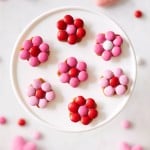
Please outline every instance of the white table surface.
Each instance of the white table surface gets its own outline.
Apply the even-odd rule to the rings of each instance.
[[[150,52],[150,0],[144,0],[140,1],[134,0],[122,0],[115,6],[104,9],[96,6],[93,0],[23,0],[0,0],[0,115],[5,115],[8,119],[8,123],[4,126],[0,126],[0,150],[10,150],[10,143],[12,138],[16,135],[21,135],[32,140],[31,133],[37,130],[43,133],[43,139],[36,142],[40,150],[80,150],[84,149],[91,150],[118,150],[118,144],[122,141],[126,141],[134,145],[139,144],[143,145],[145,150],[150,150],[150,99],[149,101],[150,94],[149,90],[150,82],[149,78],[150,76],[149,60]],[[34,119],[24,111],[18,102],[13,92],[10,82],[10,75],[9,71],[11,54],[13,46],[19,34],[29,22],[37,16],[46,11],[60,6],[80,6],[103,12],[119,23],[128,35],[134,47],[137,56],[141,58],[145,61],[145,65],[138,66],[138,72],[136,87],[131,97],[129,102],[123,111],[112,121],[106,125],[96,130],[90,132],[73,134],[60,132],[51,129]],[[120,126],[120,122],[125,119],[130,119],[133,123],[133,128],[129,130],[123,130]],[[17,119],[21,117],[27,118],[28,126],[22,128],[17,126]],[[141,9],[144,13],[144,17],[140,19],[136,19],[133,14],[136,9]]]

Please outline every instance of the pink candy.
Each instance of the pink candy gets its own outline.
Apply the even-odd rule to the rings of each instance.
[[[35,143],[28,141],[27,141],[21,136],[17,136],[13,139],[11,147],[11,150],[37,150],[37,147]]]
[[[143,150],[143,147],[140,145],[136,145],[132,146],[130,145],[126,142],[122,142],[122,144],[121,142],[119,148],[120,146],[120,150]]]
[[[125,129],[127,129],[131,128],[132,125],[130,121],[126,120],[125,120],[121,122],[121,126]]]
[[[117,2],[117,0],[96,0],[96,4],[99,6],[106,6],[111,5]]]
[[[4,116],[0,116],[0,125],[2,125],[6,124],[7,120]]]
[[[87,70],[86,72],[87,67],[86,63],[82,61],[80,62],[79,63],[75,57],[70,57],[65,60],[67,61],[61,62],[58,66],[58,74],[60,77],[60,81],[63,83],[69,83],[72,87],[76,87],[81,83],[79,82],[86,81],[88,79],[88,75]]]
[[[48,60],[49,52],[49,46],[48,44],[43,42],[43,40],[40,36],[36,36],[34,37],[30,40],[28,40],[24,41],[22,49],[20,52],[20,58],[24,60],[28,60],[30,65],[34,67],[37,66],[42,63],[46,62]]]
[[[111,70],[105,70],[100,80],[100,85],[102,89],[103,87],[103,91],[106,96],[112,96],[116,94],[118,95],[122,95],[125,94],[126,90],[127,92],[127,86],[129,82],[129,80],[127,76],[125,75],[124,74],[121,68],[116,68],[113,73]]]
[[[123,40],[121,36],[114,33],[115,32],[109,31],[105,34],[101,33],[97,35],[96,40],[96,46],[95,44],[94,50],[97,55],[102,57],[103,59],[103,60],[107,61],[111,59],[112,57],[116,57],[120,55],[122,50],[121,47],[121,46],[123,42]]]
[[[45,108],[47,106],[48,102],[49,102],[55,99],[55,93],[52,89],[51,84],[47,82],[42,79],[35,79],[32,84],[28,87],[27,94],[29,98],[29,104],[33,106],[37,106],[41,108]]]

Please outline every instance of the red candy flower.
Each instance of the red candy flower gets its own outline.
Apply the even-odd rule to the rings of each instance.
[[[95,118],[97,117],[98,113],[96,109],[97,106],[95,102],[92,98],[88,98],[86,99],[82,96],[78,96],[74,98],[73,102],[69,103],[68,108],[68,109],[70,112],[70,120],[74,122],[82,121],[81,122],[82,124],[87,125]]]
[[[74,19],[71,15],[65,15],[67,16],[63,16],[65,17],[57,22],[57,26],[58,30],[57,37],[59,41],[66,41],[70,44],[74,44],[82,40],[83,37],[85,36],[86,32],[84,28],[84,23],[82,19],[78,18]]]

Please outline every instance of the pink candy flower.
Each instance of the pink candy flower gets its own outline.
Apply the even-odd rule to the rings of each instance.
[[[121,46],[123,42],[123,40],[121,36],[114,33],[115,32],[109,31],[105,34],[101,33],[97,35],[96,40],[96,44],[94,50],[96,54],[100,56],[106,61],[110,60],[112,56],[113,57],[116,57],[120,55],[122,50],[121,47]]]
[[[48,59],[50,50],[49,52],[49,46],[48,44],[43,42],[43,40],[40,36],[36,36],[34,37],[30,40],[25,40],[23,44],[22,48],[20,52],[20,58],[23,60],[28,60],[30,65],[34,67],[37,66],[42,63],[46,62]]]
[[[125,94],[126,90],[127,92],[128,86],[127,86],[129,82],[129,81],[128,77],[124,74],[122,69],[120,68],[118,68],[113,71],[115,72],[113,72],[110,70],[108,70],[104,71],[103,75],[100,80],[100,85],[102,89],[103,87],[103,91],[106,96],[121,95]]]
[[[80,83],[81,82],[87,80],[88,76],[87,70],[86,72],[87,67],[86,63],[82,61],[80,62],[79,63],[75,57],[70,57],[65,60],[67,61],[61,62],[58,66],[58,74],[60,77],[60,81],[63,83],[68,83],[73,87],[77,87]]]
[[[55,99],[55,93],[52,89],[51,84],[47,82],[40,78],[41,79],[35,79],[32,84],[28,87],[27,92],[28,98],[29,96],[29,101],[30,105],[39,107],[40,108],[45,108],[47,106],[48,102],[49,102]]]

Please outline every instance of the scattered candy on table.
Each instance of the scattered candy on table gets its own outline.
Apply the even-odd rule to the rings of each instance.
[[[128,129],[132,127],[132,123],[128,120],[124,120],[121,122],[121,126],[125,129]]]
[[[50,83],[45,81],[44,79],[40,78],[39,79],[35,79],[32,83],[28,88],[27,90],[27,94],[29,98],[28,100],[30,105],[39,107],[40,108],[45,108],[47,106],[48,102],[49,102],[55,99],[55,93]]]
[[[2,125],[6,124],[7,120],[4,116],[0,116],[0,125]]]
[[[86,99],[82,96],[78,96],[74,98],[73,102],[69,103],[68,108],[68,109],[70,113],[70,119],[72,122],[76,122],[81,121],[82,124],[84,125],[88,125],[93,119],[97,117],[98,113],[98,111],[96,109],[97,106],[94,100],[95,99],[89,98]]]
[[[59,41],[66,41],[70,44],[74,44],[81,41],[84,36],[85,36],[86,32],[84,28],[84,22],[81,18],[77,18],[75,19],[70,15],[65,15],[63,19],[62,19],[57,22],[57,26],[58,30],[57,37]]]
[[[100,85],[102,89],[103,87],[103,91],[106,96],[121,95],[125,94],[126,90],[127,92],[128,86],[127,86],[129,82],[129,81],[128,77],[124,74],[122,69],[120,68],[116,68],[114,71],[114,72],[110,70],[105,70],[103,73],[102,77],[100,79]]]
[[[60,81],[63,83],[69,83],[72,87],[76,87],[81,83],[79,82],[86,81],[88,79],[87,66],[87,64],[83,61],[76,61],[78,60],[74,57],[69,57],[63,62],[61,62],[58,66],[58,74],[60,77]]]
[[[20,118],[18,121],[18,125],[21,126],[25,126],[26,124],[26,120],[24,118]]]
[[[121,54],[122,50],[121,45],[122,47],[123,42],[123,38],[120,35],[116,34],[112,31],[108,31],[108,32],[105,33],[107,34],[101,33],[96,36],[96,43],[94,49],[94,50],[97,55],[102,57],[104,59],[102,60],[108,61],[113,57],[117,57]]]
[[[36,37],[32,37],[31,40],[25,40],[23,44],[22,48],[19,55],[22,60],[27,60],[31,66],[35,67],[47,61],[50,53],[50,49],[48,44],[44,42],[43,41],[42,37],[38,36],[34,36]]]
[[[134,12],[134,16],[137,18],[141,18],[143,15],[143,14],[141,10],[137,10]]]
[[[42,138],[42,134],[39,132],[37,131],[33,133],[33,139],[38,140]]]
[[[14,139],[12,141],[11,146],[11,150],[37,150],[38,149],[36,144],[33,142],[27,141],[24,137],[20,136],[18,136],[14,137]]]
[[[115,4],[118,0],[96,0],[96,4],[99,6],[107,6]]]

